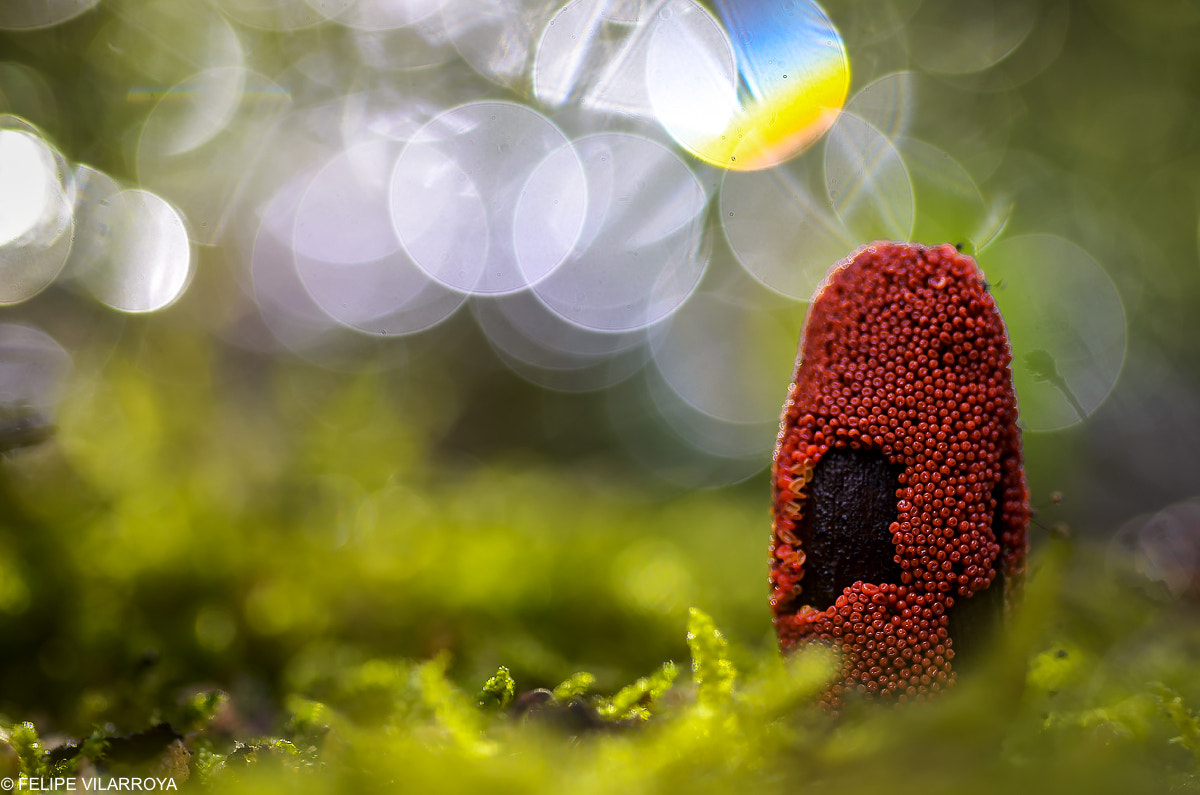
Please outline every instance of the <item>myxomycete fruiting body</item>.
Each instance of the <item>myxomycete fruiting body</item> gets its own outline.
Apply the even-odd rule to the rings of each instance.
[[[835,706],[847,691],[904,699],[931,694],[953,683],[957,671],[985,641],[1010,607],[1025,568],[1029,507],[1010,366],[1011,355],[1002,319],[975,262],[952,247],[876,242],[836,265],[812,301],[782,419],[773,466],[774,528],[771,546],[771,601],[778,638],[784,651],[817,639],[843,650],[843,675],[826,698]]]

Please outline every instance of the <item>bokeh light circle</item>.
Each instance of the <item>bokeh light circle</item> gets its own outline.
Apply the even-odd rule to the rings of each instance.
[[[187,219],[194,242],[203,245],[218,245],[235,211],[235,201],[245,189],[258,190],[252,183],[265,160],[278,161],[284,154],[271,150],[266,142],[275,139],[291,101],[289,91],[260,74],[237,67],[224,67],[194,74],[172,89],[150,114],[139,138],[136,163],[139,185],[169,200]],[[292,160],[288,165],[294,173],[298,165]]]
[[[95,224],[103,236],[102,253],[79,278],[98,300],[117,310],[132,313],[141,313],[159,310],[175,302],[182,294],[191,278],[193,258],[187,229],[178,211],[156,194],[140,189],[127,189],[114,194],[96,208]]]
[[[826,187],[831,205],[845,227],[859,240],[909,240],[912,234],[915,212],[912,182],[900,154],[890,140],[869,123],[849,113],[843,113],[830,131],[825,144],[825,173]]]
[[[313,301],[338,323],[365,333],[392,336],[423,330],[445,318],[465,300],[465,295],[437,283],[418,268],[403,251],[393,230],[388,205],[389,177],[397,145],[383,138],[358,144],[332,157],[310,182],[294,212],[292,242],[297,273]]]
[[[626,133],[598,133],[577,139],[573,144],[586,175],[587,218],[572,254],[553,273],[532,287],[539,298],[563,319],[587,328],[609,331],[625,331],[645,327],[671,314],[694,290],[706,266],[709,254],[702,215],[708,198],[703,186],[683,161],[666,147],[646,138]]]
[[[1037,0],[981,0],[973,3],[941,2],[924,2],[907,27],[911,54],[923,68],[931,72],[959,75],[983,71],[1002,61],[1018,48],[1035,29],[1045,5]]]
[[[241,67],[231,66],[212,69],[192,75],[163,94],[147,118],[139,142],[139,156],[168,157],[191,151],[211,140],[230,123],[241,102],[248,72]]]
[[[214,14],[208,3],[182,3],[175,0],[149,0],[138,5],[136,14],[113,14],[105,22],[88,49],[89,60],[100,74],[119,78],[122,85],[127,86],[126,101],[135,106],[155,104],[165,91],[198,73],[224,67],[245,68],[247,56],[237,30],[220,14]]]
[[[559,106],[570,101],[586,108],[647,118],[651,112],[646,94],[645,67],[648,35],[653,19],[650,14],[640,18],[637,9],[622,8],[623,4],[606,0],[572,0],[557,11],[546,24],[537,45],[531,76],[534,96],[544,105]],[[678,0],[667,0],[669,5]]]
[[[1032,234],[1004,239],[989,247],[979,259],[1008,329],[1013,355],[1012,365],[1022,426],[1031,431],[1047,431],[1069,427],[1083,421],[1101,405],[1117,381],[1126,351],[1126,318],[1120,295],[1106,272],[1088,252],[1059,236]]]
[[[8,245],[27,235],[40,224],[53,199],[55,177],[53,156],[48,146],[36,136],[23,130],[1,129],[0,134],[0,246]]]
[[[400,245],[392,227],[387,205],[388,171],[395,158],[387,141],[373,141],[355,146],[332,157],[316,175],[299,203],[295,219],[293,245],[297,254],[328,262],[347,264],[376,260],[399,250]]]
[[[702,292],[696,294],[666,322],[655,328],[651,336],[655,364],[664,381],[687,403],[710,417],[728,423],[748,425],[763,424],[777,426],[780,397],[779,372],[785,372],[795,356],[795,332],[774,315],[753,304],[742,304],[715,293]]]
[[[478,318],[489,314],[501,316],[513,335],[524,337],[551,351],[571,356],[598,357],[617,355],[644,344],[647,338],[645,329],[639,327],[628,331],[611,331],[591,329],[569,321],[553,311],[531,291],[527,290],[502,296],[481,298],[474,302],[473,308]]]
[[[630,456],[656,478],[684,489],[715,488],[739,482],[764,469],[778,428],[778,422],[769,423],[746,434],[746,428],[714,419],[692,407],[663,381],[656,368],[647,367],[636,377],[626,380],[607,393],[607,404],[610,422],[622,445]],[[764,435],[755,440],[756,431]]]
[[[861,89],[846,103],[845,111],[865,121],[889,139],[894,141],[907,133],[912,119],[916,96],[914,72],[901,71],[887,74],[872,81]]]
[[[97,5],[100,0],[4,0],[0,5],[0,29],[29,30],[54,26],[72,19]]]
[[[315,174],[299,174],[278,189],[259,211],[261,220],[255,232],[250,254],[251,291],[260,316],[271,335],[282,347],[295,352],[304,352],[319,345],[338,324],[319,307],[301,279],[296,266],[293,241],[297,209]]]
[[[918,139],[905,137],[898,141],[898,146],[913,189],[915,200],[921,211],[911,238],[922,241],[963,243],[977,252],[982,250],[1006,222],[1007,216],[1001,207],[991,208],[996,212],[990,215],[976,181],[961,163],[944,150]]]
[[[850,79],[849,61],[840,34],[819,5],[808,0],[784,3],[773,0],[716,0],[721,24],[693,0],[673,0],[660,6],[647,51],[646,80],[650,101],[657,119],[679,144],[701,160],[731,170],[760,170],[784,162],[810,146],[830,128],[846,100]]]
[[[800,159],[771,170],[756,172],[730,172],[725,175],[720,194],[720,218],[727,241],[741,266],[763,285],[781,294],[800,301],[808,301],[832,263],[837,262],[857,245],[825,200],[823,187],[817,184],[817,175]]]
[[[536,385],[559,392],[586,392],[609,388],[633,375],[649,360],[645,329],[621,333],[600,332],[575,325],[555,314],[527,290],[500,296],[474,298],[471,307],[474,317],[500,359],[516,374]]]
[[[552,15],[561,0],[446,0],[441,13],[444,32],[463,59],[482,76],[501,85],[516,87],[524,81],[527,64],[531,60],[537,35],[546,19]]]
[[[337,0],[333,3],[327,4],[327,9],[324,13],[320,12],[305,0],[213,0],[223,13],[243,25],[266,30],[279,31],[294,31],[314,26],[327,20],[330,13],[329,8],[335,7],[339,10],[345,10],[348,0]]]
[[[478,102],[462,105],[439,115],[418,131],[401,152],[390,177],[390,209],[394,229],[409,256],[429,276],[447,286],[467,293],[496,294],[520,290],[546,276],[568,256],[582,227],[586,208],[586,183],[582,167],[564,135],[551,121],[529,108],[510,102]],[[553,159],[553,168],[538,168],[548,156]]]
[[[1146,584],[1152,583],[1176,597],[1200,598],[1200,498],[1193,498],[1167,506],[1151,516],[1139,516],[1124,524],[1113,538],[1109,550],[1110,567],[1118,572],[1137,575]]]
[[[755,422],[732,422],[709,414],[681,395],[663,377],[661,371],[656,368],[647,368],[647,386],[657,411],[671,430],[699,452],[714,458],[748,462],[752,469],[761,469],[766,466],[778,434],[778,419]]]
[[[29,127],[14,120],[0,129],[0,305],[17,303],[31,298],[50,284],[62,270],[68,258],[73,238],[73,182],[64,159]]]
[[[0,421],[26,416],[32,412],[46,419],[51,418],[62,395],[66,380],[71,368],[71,358],[67,351],[51,336],[37,328],[13,323],[2,323],[0,327]]]
[[[120,183],[104,172],[80,163],[74,169],[75,202],[74,207],[75,239],[62,275],[66,278],[78,278],[98,264],[106,255],[106,239],[108,231],[106,226],[104,205],[125,188]]]
[[[440,11],[445,0],[375,0],[371,2],[354,2],[322,0],[306,0],[310,6],[328,19],[351,28],[370,31],[383,31],[410,26]]]

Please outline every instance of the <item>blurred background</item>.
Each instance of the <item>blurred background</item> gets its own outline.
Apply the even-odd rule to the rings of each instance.
[[[505,662],[528,684],[549,684],[584,666],[612,685],[681,653],[682,615],[699,603],[747,650],[771,646],[765,582],[770,459],[807,301],[830,265],[874,238],[958,244],[981,263],[1010,329],[1037,539],[1065,530],[1102,550],[1098,559],[1172,600],[1200,595],[1200,315],[1200,6],[1183,0],[1136,5],[1112,0],[830,0],[826,3],[668,0],[7,0],[0,8],[0,419],[11,440],[37,438],[27,425],[54,424],[54,438],[5,456],[0,501],[0,711],[86,725],[207,680],[268,704],[282,692],[318,692],[328,671],[374,655],[453,653],[458,676],[478,679]]]

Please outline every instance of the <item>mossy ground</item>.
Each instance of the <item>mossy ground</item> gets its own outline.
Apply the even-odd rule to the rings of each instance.
[[[973,661],[954,689],[928,702],[894,706],[851,702],[835,717],[815,703],[837,662],[821,648],[781,660],[773,644],[766,601],[767,499],[750,489],[662,496],[595,467],[558,471],[529,462],[463,463],[437,454],[436,388],[400,391],[383,376],[335,377],[299,367],[273,369],[249,389],[242,374],[226,378],[211,349],[174,344],[113,356],[63,407],[55,440],[4,459],[0,476],[0,776],[172,774],[182,787],[225,792],[386,791],[1055,792],[1151,792],[1200,790],[1200,677],[1194,675],[1200,640],[1196,606],[1155,592],[1094,544],[1037,531],[1024,607],[988,654]],[[147,372],[184,371],[203,377],[151,378]]]

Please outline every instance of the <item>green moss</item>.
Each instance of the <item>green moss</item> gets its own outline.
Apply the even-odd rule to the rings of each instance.
[[[633,683],[623,688],[610,698],[599,698],[596,703],[597,712],[603,718],[616,721],[635,719],[644,720],[649,719],[656,703],[675,681],[677,670],[673,662],[667,661],[660,669],[650,676],[640,678]]]
[[[306,370],[278,373],[259,404],[220,390],[218,378],[150,380],[142,362],[118,356],[94,386],[67,406],[58,440],[34,455],[0,461],[0,548],[3,566],[20,572],[22,610],[0,609],[0,714],[0,773],[39,777],[69,770],[112,772],[115,752],[150,743],[123,771],[173,770],[184,786],[225,793],[407,791],[458,792],[912,792],[1195,791],[1198,771],[1200,622],[1191,606],[1140,589],[1135,578],[1108,575],[1112,558],[1082,541],[1039,539],[1021,609],[976,668],[940,699],[897,707],[850,701],[836,719],[819,708],[820,695],[841,666],[833,651],[816,646],[784,658],[777,653],[763,584],[767,526],[762,495],[749,489],[660,498],[595,474],[512,465],[445,466],[425,431],[385,398],[379,375],[345,384]],[[161,720],[184,738],[146,739]],[[187,367],[206,367],[203,351],[190,352]]]
[[[49,776],[51,771],[48,756],[41,744],[37,730],[33,724],[27,721],[12,727],[8,733],[8,742],[15,751],[19,761],[19,773],[25,777],[36,777],[40,778]]]
[[[556,701],[563,702],[586,695],[595,684],[595,676],[589,672],[576,672],[554,688],[552,694]]]
[[[703,707],[718,709],[726,703],[731,695],[737,672],[733,664],[727,657],[727,642],[710,617],[696,608],[692,608],[689,614],[687,641],[691,653],[693,678],[698,690],[697,702]]]
[[[515,695],[515,683],[506,667],[501,666],[496,673],[485,682],[477,700],[480,708],[487,710],[500,710],[509,706]]]
[[[1200,768],[1200,722],[1195,714],[1184,703],[1180,695],[1164,685],[1156,684],[1153,689],[1158,698],[1159,704],[1169,717],[1180,733],[1177,737],[1172,738],[1170,742],[1177,743],[1190,752]]]

